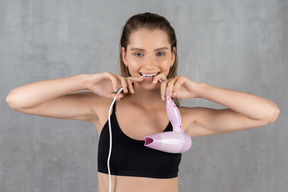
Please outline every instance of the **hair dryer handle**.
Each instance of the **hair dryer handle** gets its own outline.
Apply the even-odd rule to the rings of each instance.
[[[173,131],[180,132],[182,133],[183,131],[182,127],[182,123],[180,113],[178,108],[171,98],[166,100],[166,109],[168,117],[173,127]]]

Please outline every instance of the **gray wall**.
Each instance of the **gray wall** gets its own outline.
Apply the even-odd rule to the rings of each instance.
[[[286,123],[287,115],[287,68],[288,4],[287,0],[239,0],[172,1],[136,1],[128,0],[122,1],[70,0],[0,0],[0,119],[0,192],[97,192],[97,131],[90,123],[65,120],[52,119],[21,114],[10,109],[5,102],[6,95],[15,87],[38,80],[65,77],[83,73],[94,73],[106,71],[117,73],[118,45],[121,28],[129,17],[135,13],[149,11],[166,16],[171,22],[177,32],[179,44],[178,52],[180,61],[179,73],[193,80],[225,88],[245,91],[268,98],[277,103],[281,110],[281,114],[275,123],[261,128],[226,134],[200,137],[193,139],[193,148],[183,155],[183,160],[180,169],[180,192],[187,192],[284,192],[288,187],[288,166],[287,141],[288,131]],[[216,108],[223,107],[200,98],[182,101],[185,106],[206,106]]]

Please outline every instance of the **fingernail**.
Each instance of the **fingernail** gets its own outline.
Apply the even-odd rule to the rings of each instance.
[[[165,100],[163,95],[162,98],[163,102]]]

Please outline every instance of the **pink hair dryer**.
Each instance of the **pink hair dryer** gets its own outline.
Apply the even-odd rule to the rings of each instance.
[[[145,142],[144,146],[157,150],[170,153],[182,153],[188,151],[191,147],[192,143],[192,139],[186,134],[184,132],[182,128],[181,118],[180,113],[177,107],[171,98],[166,100],[166,109],[168,117],[173,127],[173,131],[171,131],[159,133],[144,137]]]

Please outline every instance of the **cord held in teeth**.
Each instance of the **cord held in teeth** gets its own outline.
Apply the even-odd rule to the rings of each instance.
[[[148,74],[140,73],[141,77],[154,77],[160,73],[158,72],[159,73],[152,74]]]

